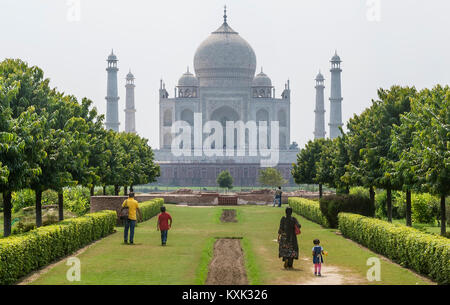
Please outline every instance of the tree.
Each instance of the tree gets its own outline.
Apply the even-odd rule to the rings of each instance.
[[[373,102],[373,104],[370,108],[370,117],[365,134],[366,140],[366,145],[361,151],[360,168],[364,168],[364,172],[370,172],[375,186],[381,188],[386,189],[387,195],[387,207],[388,221],[392,222],[392,189],[401,190],[402,186],[398,184],[398,180],[392,178],[391,174],[394,168],[393,164],[398,159],[398,155],[391,150],[392,142],[392,137],[391,137],[393,126],[400,124],[400,115],[410,112],[410,100],[416,93],[415,88],[392,86],[389,90],[379,89],[378,92],[379,100]]]
[[[48,81],[43,79],[43,71],[36,67],[29,67],[24,61],[8,59],[0,63],[0,75],[1,99],[3,123],[1,133],[2,140],[6,142],[0,148],[0,159],[2,166],[6,166],[8,173],[8,179],[1,179],[0,190],[3,194],[4,202],[4,237],[11,234],[11,195],[13,191],[17,191],[30,185],[32,179],[41,174],[39,163],[41,159],[47,157],[44,149],[43,130],[42,126],[46,123],[45,118],[41,116],[41,105],[46,103],[49,92]]]
[[[410,124],[414,121],[414,128],[411,148],[402,155],[405,161],[416,174],[416,188],[423,191],[427,191],[440,196],[441,200],[440,204],[441,224],[441,235],[446,235],[446,211],[445,200],[450,192],[450,88],[447,86],[443,87],[439,85],[431,89],[425,89],[420,92],[417,97],[413,98],[411,104],[411,112],[406,115],[402,118],[402,124]]]
[[[362,161],[367,163],[369,160],[363,161],[362,152],[367,146],[367,140],[366,135],[367,131],[370,127],[371,122],[370,118],[373,113],[373,108],[367,108],[359,116],[357,115],[350,119],[347,125],[348,132],[345,137],[345,150],[347,154],[348,162],[344,167],[346,172],[342,175],[341,180],[348,185],[364,186],[369,188],[369,195],[373,208],[375,205],[375,193],[374,188],[375,182],[375,178],[370,170],[368,166],[361,166]]]
[[[223,188],[232,189],[233,187],[233,178],[230,173],[229,171],[225,170],[226,171],[222,171],[217,177],[217,181],[216,179],[218,185]]]
[[[284,179],[281,173],[277,169],[268,167],[270,168],[265,168],[267,169],[260,170],[258,180],[261,185],[269,187],[276,187],[281,186],[287,183],[287,180]]]
[[[119,133],[115,132],[111,130],[106,131],[105,146],[106,150],[104,152],[106,159],[106,165],[98,171],[101,177],[101,183],[104,188],[108,185],[113,185],[115,195],[117,196],[119,192],[119,186],[124,185],[129,181],[126,178],[126,164],[125,157],[126,155],[122,144],[121,143],[122,140]]]
[[[385,177],[389,179],[394,187],[399,190],[406,192],[406,208],[405,213],[407,226],[412,226],[412,220],[411,197],[411,193],[417,183],[417,177],[411,165],[415,161],[406,159],[408,158],[407,152],[411,149],[412,144],[414,125],[415,123],[408,119],[408,111],[403,114],[400,114],[399,122],[393,123],[391,134],[391,145],[389,153],[390,158],[383,158],[382,163]],[[413,88],[409,88],[409,94],[406,87],[405,94],[402,99],[408,98],[409,101],[403,101],[410,104],[410,101],[418,92]],[[409,105],[409,112],[411,108]]]
[[[317,139],[313,141],[309,141],[301,151],[297,155],[297,163],[293,165],[292,174],[296,183],[299,184],[319,184],[319,196],[322,197],[322,181],[318,181],[317,171],[317,167],[319,159],[320,160],[323,147],[326,140],[324,139]]]

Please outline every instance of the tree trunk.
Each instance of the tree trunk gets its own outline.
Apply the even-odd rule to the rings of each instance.
[[[36,227],[41,227],[42,225],[42,191],[40,190],[35,190],[35,196],[36,200],[35,204],[36,210]]]
[[[64,199],[63,192],[62,190],[58,192],[58,203],[59,217],[59,221],[65,220],[64,219],[64,212],[63,207]]]
[[[390,187],[387,187],[386,191],[387,193],[387,211],[388,221],[391,222],[392,222],[392,192]]]
[[[115,196],[118,196],[119,194],[119,187],[120,186],[116,185],[114,187],[114,192]]]
[[[445,195],[441,195],[441,208],[440,206],[441,214],[441,235],[444,236],[446,235],[446,212],[445,199]]]
[[[10,236],[11,232],[11,226],[12,198],[12,193],[6,190],[3,194],[3,203],[4,223],[4,237]]]
[[[124,186],[124,195],[128,195],[128,190],[127,186]]]
[[[323,195],[322,184],[319,184],[319,198],[322,198]]]
[[[406,225],[410,227],[412,226],[411,207],[411,191],[408,189],[406,192]]]
[[[95,195],[95,188],[93,185],[90,189],[90,195],[91,197]]]
[[[130,185],[130,192],[134,192],[133,185]]]
[[[105,197],[106,193],[106,186],[103,186],[103,194]]]
[[[375,192],[372,185],[371,187],[370,185],[369,191],[369,195],[372,209],[373,213],[375,213]],[[374,215],[375,214],[371,215],[374,216]]]

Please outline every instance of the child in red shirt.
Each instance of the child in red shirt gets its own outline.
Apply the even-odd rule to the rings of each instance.
[[[157,230],[161,230],[161,238],[162,246],[165,246],[167,241],[167,237],[168,231],[171,227],[172,223],[172,218],[170,214],[166,212],[166,209],[163,205],[160,209],[161,213],[158,216],[157,226]],[[170,224],[169,222],[170,219]]]

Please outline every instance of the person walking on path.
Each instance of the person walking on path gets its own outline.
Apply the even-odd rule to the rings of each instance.
[[[281,200],[282,195],[281,186],[279,186],[275,193],[273,205],[274,207],[278,202],[278,207],[281,207]]]
[[[301,226],[296,218],[292,216],[292,208],[288,207],[286,209],[286,215],[281,218],[278,232],[279,252],[279,257],[283,259],[285,269],[292,269],[294,259],[298,259],[299,255],[299,251],[296,231],[299,233]]]
[[[157,230],[161,230],[161,242],[162,246],[165,246],[167,241],[168,231],[171,228],[172,224],[172,218],[170,214],[166,212],[166,209],[163,205],[160,209],[161,212],[158,216],[157,226]]]
[[[320,244],[320,240],[318,239],[313,240],[314,246],[312,249],[312,252],[314,268],[314,272],[315,276],[321,276],[321,265],[323,262],[323,254],[325,254],[325,252]]]
[[[129,193],[129,198],[124,201],[122,205],[121,211],[121,213],[123,209],[128,208],[128,216],[126,220],[125,219],[124,238],[124,243],[127,244],[128,242],[128,232],[130,229],[130,244],[134,244],[134,232],[137,219],[137,213],[138,215],[140,220],[142,221],[142,216],[138,203],[134,198],[135,196],[133,192]]]

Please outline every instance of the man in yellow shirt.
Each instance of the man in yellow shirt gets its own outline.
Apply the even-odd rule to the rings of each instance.
[[[131,192],[128,199],[127,199],[123,202],[121,212],[124,208],[128,208],[128,217],[126,221],[125,220],[124,237],[124,243],[127,244],[128,242],[128,231],[130,228],[130,244],[134,244],[134,232],[135,226],[137,219],[136,214],[138,214],[140,220],[142,221],[142,216],[138,203],[134,198],[134,194],[135,193]]]

